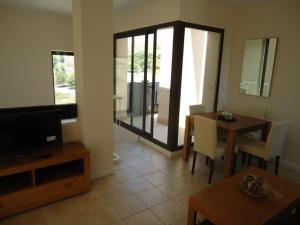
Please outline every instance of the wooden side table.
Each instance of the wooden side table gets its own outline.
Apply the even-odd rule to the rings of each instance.
[[[289,215],[292,210],[296,210],[294,218],[297,221],[296,224],[300,224],[300,185],[260,169],[254,167],[243,171],[212,186],[202,190],[190,196],[189,200],[188,221],[187,225],[195,225],[197,212],[216,225],[267,225],[276,224]],[[256,199],[248,196],[240,190],[239,186],[241,179],[249,173],[264,177],[268,183],[270,183],[274,190],[281,194],[282,198],[277,199],[273,196],[270,196],[264,199]]]

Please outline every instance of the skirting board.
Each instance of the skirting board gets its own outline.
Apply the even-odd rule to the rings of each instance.
[[[96,175],[96,173],[91,175],[91,179],[92,181],[102,178],[106,176],[112,175],[114,172],[114,170],[112,169],[104,171],[100,172],[102,173],[97,173]]]
[[[300,166],[289,162],[284,160],[280,160],[280,164],[286,168],[296,171],[300,173]]]
[[[142,143],[147,145],[167,156],[170,158],[175,158],[181,156],[182,156],[182,151],[184,150],[178,150],[174,152],[172,152],[159,146],[148,140],[142,137],[139,137],[139,141]]]

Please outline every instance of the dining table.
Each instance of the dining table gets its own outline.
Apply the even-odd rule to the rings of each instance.
[[[228,121],[220,120],[219,116],[223,112],[206,112],[204,113],[200,113],[199,115],[217,121],[218,130],[226,131],[227,150],[225,168],[224,174],[226,178],[227,177],[231,176],[233,172],[233,168],[234,158],[236,143],[237,136],[247,133],[261,130],[261,140],[266,141],[269,130],[270,129],[271,121],[247,116],[236,113],[232,114],[234,120]],[[192,137],[191,132],[194,125],[194,116],[198,115],[188,115],[186,117],[184,138],[183,155],[183,159],[187,162],[189,158],[189,154],[192,142]]]
[[[271,173],[255,167],[251,167],[241,171],[235,175],[230,177],[190,195],[189,200],[187,221],[187,225],[195,225],[199,213],[203,219],[204,217],[206,222],[200,224],[227,225],[296,225],[300,224],[300,186],[299,184],[282,177],[274,175]],[[264,198],[258,198],[252,197],[243,192],[240,187],[241,180],[249,174],[253,174],[264,179],[270,186],[271,191],[268,192]]]

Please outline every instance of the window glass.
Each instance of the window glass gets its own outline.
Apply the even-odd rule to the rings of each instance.
[[[74,53],[68,52],[52,52],[52,62],[53,68],[54,84],[55,100],[55,104],[71,104],[76,103],[75,79],[74,58]]]

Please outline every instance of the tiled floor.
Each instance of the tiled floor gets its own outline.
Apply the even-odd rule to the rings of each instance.
[[[187,163],[183,162],[181,157],[171,160],[160,153],[140,143],[129,143],[118,146],[116,151],[121,156],[121,160],[115,164],[115,171],[114,175],[103,178],[93,182],[91,192],[71,198],[12,217],[0,222],[1,225],[127,225],[161,225],[165,224],[178,225],[186,225],[187,201],[189,195],[195,191],[208,186],[207,181],[208,170],[204,163],[204,157],[198,157],[196,168],[196,172],[194,176],[190,176],[191,160]],[[221,160],[216,162],[216,169],[214,174],[213,183],[223,179],[222,171],[224,164]],[[300,176],[296,172],[281,168],[280,174],[300,183]]]
[[[167,143],[168,131],[168,126],[169,125],[158,122],[157,121],[158,114],[156,114],[154,115],[153,134],[153,138],[160,141],[164,143]],[[133,118],[133,123],[134,127],[141,129],[142,129],[143,125],[143,120],[142,116],[136,116],[134,117]],[[185,131],[184,127],[179,127],[178,134],[178,146],[183,145],[184,141],[184,131]],[[145,130],[150,132],[151,115],[147,115],[146,118]],[[122,121],[128,124],[130,124],[130,118],[124,118],[126,119],[122,119]]]

